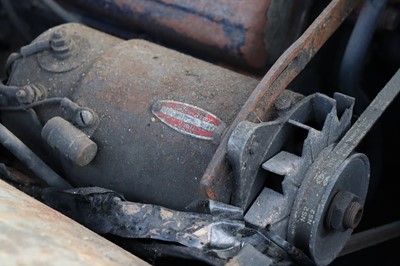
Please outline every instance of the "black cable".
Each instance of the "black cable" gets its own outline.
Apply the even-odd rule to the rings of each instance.
[[[49,167],[19,139],[3,125],[0,123],[0,143],[6,148],[17,158],[30,170],[38,177],[45,181],[48,185],[60,188],[67,189],[72,188],[72,186]]]
[[[55,98],[50,98],[42,100],[37,101],[30,104],[26,104],[17,106],[12,106],[0,107],[0,111],[19,111],[44,105],[55,104],[61,104],[64,98],[58,97],[53,97]]]
[[[22,57],[27,57],[31,55],[45,51],[51,49],[50,40],[43,40],[41,41],[36,41],[32,43],[27,45],[20,48],[20,53]]]
[[[31,55],[45,51],[51,49],[50,40],[44,40],[40,41],[37,41],[30,44],[24,46],[20,48],[20,52],[18,53],[11,53],[7,60],[5,67],[7,74],[7,76],[9,76],[11,72],[11,66],[18,60],[24,57],[27,57]]]
[[[11,90],[14,91],[20,89],[20,87],[16,86],[5,85],[3,82],[3,81],[0,80],[0,90],[3,91]]]

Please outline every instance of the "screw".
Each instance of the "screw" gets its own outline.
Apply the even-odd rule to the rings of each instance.
[[[81,110],[79,113],[79,123],[77,123],[81,126],[91,126],[94,122],[95,119],[93,113],[91,111],[87,110]]]

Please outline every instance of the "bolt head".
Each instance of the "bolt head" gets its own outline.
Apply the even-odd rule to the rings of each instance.
[[[35,99],[35,92],[33,88],[29,85],[25,85],[27,86],[24,86],[16,92],[16,95],[15,95],[18,102],[22,104],[27,104],[32,103]]]
[[[292,105],[293,99],[291,95],[287,93],[283,92],[276,100],[274,104],[275,108],[279,111],[284,111],[289,109]]]
[[[78,120],[79,122],[78,124],[85,127],[93,125],[94,123],[95,118],[92,112],[88,110],[82,110],[79,112],[79,116]]]

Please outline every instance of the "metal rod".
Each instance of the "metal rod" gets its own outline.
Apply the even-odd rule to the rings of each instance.
[[[339,256],[343,256],[348,254],[353,253],[366,248],[374,246],[387,241],[391,240],[400,236],[400,221],[396,221],[379,227],[374,228],[352,235],[350,239],[345,246],[341,252]]]
[[[311,59],[348,16],[355,6],[360,1],[354,0],[333,0],[315,20],[296,42],[293,43],[281,56],[266,74],[250,96],[227,131],[215,153],[204,174],[201,181],[201,189],[204,194],[211,199],[220,200],[224,197],[228,197],[231,195],[223,195],[217,188],[225,186],[229,184],[228,177],[229,169],[226,160],[226,147],[230,136],[233,131],[240,122],[246,120],[254,121],[265,116],[270,109],[276,99],[286,88],[290,83],[305,67]]]
[[[47,182],[48,185],[65,189],[72,188],[72,186],[55,172],[47,165],[35,154],[20,140],[2,124],[0,124],[0,143],[6,148],[26,166],[30,170],[36,175],[40,178]]]

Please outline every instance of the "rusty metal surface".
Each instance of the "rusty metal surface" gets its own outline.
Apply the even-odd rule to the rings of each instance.
[[[260,231],[252,227],[247,227],[243,219],[243,210],[238,207],[210,200],[201,201],[196,209],[201,212],[184,212],[176,211],[159,206],[126,201],[122,195],[113,191],[97,187],[88,187],[69,190],[45,189],[41,192],[42,199],[49,205],[83,224],[97,233],[111,235],[117,235],[129,241],[138,238],[162,240],[164,244],[169,242],[173,253],[181,251],[190,257],[206,259],[212,265],[222,265],[221,259],[225,261],[241,253],[243,247],[251,245],[256,249],[252,254],[258,253],[257,258],[266,262],[281,263],[286,262],[291,265],[295,263],[302,265],[312,265],[311,261],[303,252],[292,245],[279,236]],[[159,242],[146,247],[152,249],[151,253],[163,253]],[[177,242],[181,243],[179,247],[172,244]],[[142,245],[135,241],[136,245]]]
[[[268,232],[286,237],[288,223],[299,186],[302,184],[305,175],[319,153],[327,146],[337,141],[349,127],[351,119],[354,100],[339,94],[335,94],[333,99],[319,93],[309,96],[296,105],[288,114],[277,121],[254,124],[247,121],[240,123],[230,139],[228,145],[228,156],[235,166],[234,173],[236,187],[235,194],[232,198],[232,205],[242,206],[245,202],[244,209],[251,205],[245,216],[245,220],[251,224],[264,228],[268,227]],[[238,131],[247,137],[243,140],[238,139]],[[307,136],[299,139],[300,129]],[[271,181],[278,176],[282,176],[283,180]],[[245,187],[256,187],[249,190]],[[251,149],[252,153],[247,152]]]
[[[360,1],[354,0],[333,0],[302,35],[299,39],[288,48],[269,70],[255,89],[244,105],[227,131],[206,170],[201,181],[201,187],[203,194],[212,199],[218,199],[223,196],[223,191],[219,190],[222,185],[227,182],[226,177],[229,170],[226,161],[226,147],[230,136],[234,129],[241,121],[248,120],[258,122],[269,111],[276,99],[293,79],[300,73],[311,59],[347,17],[354,7]]]
[[[94,0],[75,0],[73,1],[62,1],[67,5],[74,3],[79,8],[97,12],[104,17],[110,18],[131,29],[144,31],[168,43],[190,48],[215,57],[258,68],[265,67],[267,62],[272,63],[295,39],[303,28],[310,1],[284,1],[255,0],[241,1],[221,0],[217,1],[211,0],[129,0],[100,1]]]
[[[273,265],[273,261],[272,260],[261,253],[251,245],[246,245],[239,253],[239,254],[230,260],[226,265],[227,266],[243,266],[248,265],[251,260],[251,265],[256,266],[266,266]]]
[[[100,186],[122,193],[130,200],[161,205],[169,208],[181,210],[194,201],[204,198],[199,189],[200,179],[217,146],[212,140],[199,139],[180,133],[158,119],[152,112],[152,107],[156,101],[169,100],[195,106],[214,115],[227,125],[231,123],[246,99],[257,84],[257,80],[177,52],[143,40],[124,41],[103,35],[82,25],[68,24],[56,28],[41,35],[38,40],[50,38],[55,30],[62,30],[68,35],[72,35],[79,39],[85,38],[88,44],[83,47],[84,65],[64,73],[50,73],[42,70],[35,57],[40,58],[45,54],[40,54],[17,61],[11,77],[11,84],[20,84],[28,79],[31,83],[40,83],[48,89],[51,97],[68,97],[80,106],[89,108],[99,115],[99,125],[90,137],[98,146],[97,156],[85,167],[77,166],[68,160],[61,159],[66,177],[76,186]],[[38,114],[43,124],[52,117],[60,115],[55,112],[56,108],[38,108]],[[93,43],[98,39],[110,46],[97,46]],[[32,144],[32,137],[28,136],[26,142]],[[186,115],[175,109],[179,115],[174,118]],[[7,126],[20,120],[8,121]],[[229,203],[229,196],[221,200]],[[230,194],[230,186],[224,188]],[[86,48],[91,46],[93,54]],[[199,117],[191,117],[193,121]],[[31,132],[26,129],[21,132]]]
[[[0,180],[0,264],[9,266],[16,265],[64,265],[68,266],[91,265],[113,265],[117,266],[126,265],[148,265],[147,263],[124,250],[72,220],[41,203],[11,186]]]
[[[245,227],[242,213],[239,208],[217,202],[212,202],[208,204],[220,206],[217,214],[210,209],[209,213],[181,212],[159,206],[126,201],[122,195],[113,191],[95,187],[89,188],[79,188],[63,191],[45,191],[43,197],[46,204],[58,210],[94,231],[101,234],[110,234],[128,238],[158,239],[163,241],[179,243],[185,246],[204,250],[211,249],[219,250],[230,249],[237,251],[240,247],[243,231]]]
[[[155,102],[162,100],[174,101],[195,106],[213,114],[225,123],[229,125],[258,81],[253,79],[142,40],[131,40],[122,43],[109,50],[93,64],[92,69],[86,73],[79,86],[79,91],[74,97],[80,105],[94,109],[102,118],[99,126],[92,139],[99,145],[99,151],[93,162],[84,168],[65,166],[76,183],[86,186],[94,183],[93,176],[97,185],[115,190],[122,193],[130,200],[162,205],[174,209],[181,210],[193,201],[203,198],[199,190],[200,179],[217,146],[210,140],[199,139],[180,133],[158,119],[151,111]],[[230,198],[224,198],[222,202],[228,202]]]
[[[86,27],[81,29],[78,34],[75,29],[77,24],[69,24],[63,27],[64,32],[74,37],[81,34],[89,42],[85,42],[85,46],[74,50],[74,52],[79,52],[81,65],[61,74],[49,71],[41,67],[40,64],[49,65],[55,61],[48,62],[41,59],[43,57],[50,58],[47,51],[24,57],[23,60],[17,60],[13,63],[8,83],[16,86],[31,85],[35,85],[45,88],[48,98],[55,97],[63,92],[64,96],[69,98],[74,92],[77,83],[81,77],[81,73],[90,66],[93,60],[99,56],[103,51],[121,41],[121,40],[101,32]],[[0,114],[2,122],[5,126],[26,144],[30,148],[43,159],[45,154],[51,154],[48,152],[39,152],[35,149],[42,140],[40,134],[42,125],[41,123],[56,115],[60,115],[60,108],[55,108],[39,107],[34,109],[41,118],[37,121],[32,121],[32,116],[25,111],[14,112],[2,111]],[[49,30],[47,35],[37,37],[34,42],[41,42],[50,39],[51,35],[60,28],[55,26]],[[70,64],[69,60],[65,61],[60,61],[61,65]],[[40,85],[45,82],[45,86]],[[25,73],[29,73],[28,77]]]
[[[400,70],[398,70],[365,110],[357,120],[330,152],[329,152],[310,168],[307,174],[305,181],[300,187],[290,219],[288,231],[288,239],[297,246],[304,249],[308,249],[310,256],[314,259],[317,264],[328,264],[337,256],[350,235],[353,226],[358,224],[360,217],[354,217],[349,220],[351,226],[342,233],[336,230],[334,234],[329,234],[325,232],[326,228],[326,223],[322,222],[318,222],[321,217],[325,217],[327,212],[324,206],[331,202],[335,192],[341,189],[346,190],[356,195],[358,199],[352,201],[362,205],[364,204],[368,188],[369,176],[369,163],[366,155],[354,153],[354,149],[358,146],[372,127],[378,120],[386,109],[393,101],[400,92]],[[356,216],[362,214],[360,206],[356,207]],[[302,220],[302,216],[310,220],[308,221]]]

